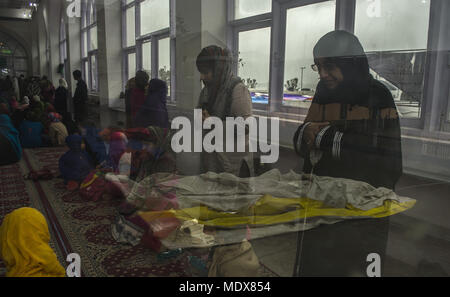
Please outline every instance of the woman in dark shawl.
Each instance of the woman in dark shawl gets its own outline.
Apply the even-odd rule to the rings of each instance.
[[[166,100],[168,92],[168,88],[166,82],[162,80],[158,79],[152,79],[149,84],[147,97],[145,102],[138,112],[134,121],[134,127],[143,127],[154,126],[162,128],[169,128],[169,122],[167,109],[166,104]]]

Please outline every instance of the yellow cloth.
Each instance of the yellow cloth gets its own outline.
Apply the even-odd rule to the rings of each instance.
[[[49,245],[50,237],[47,223],[45,218],[38,210],[31,208],[21,208],[12,212],[5,217],[0,228],[0,256],[6,265],[7,271],[6,277],[65,277],[65,271],[59,262],[55,253]]]
[[[174,217],[180,220],[186,220],[197,219],[199,224],[210,226],[222,227],[253,226],[260,226],[292,222],[303,218],[322,217],[351,218],[381,218],[393,215],[407,210],[413,207],[416,201],[412,200],[400,203],[392,200],[386,200],[383,205],[366,211],[356,208],[349,204],[344,208],[328,208],[323,202],[307,198],[279,198],[269,195],[265,195],[258,200],[255,204],[248,209],[239,211],[235,213],[229,213],[216,211],[204,206],[200,206],[189,208],[174,210],[170,210],[155,212],[139,212],[139,215],[149,223],[155,215],[161,218],[166,217]]]

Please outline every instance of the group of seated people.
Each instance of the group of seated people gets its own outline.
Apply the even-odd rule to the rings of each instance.
[[[2,153],[0,157],[0,165],[12,164],[18,162],[21,158],[23,148],[33,148],[47,146],[61,146],[65,144],[65,139],[71,131],[73,134],[77,128],[71,117],[67,109],[68,90],[67,83],[62,77],[60,80],[60,85],[56,91],[50,81],[45,76],[41,79],[35,78],[30,78],[22,81],[20,89],[15,88],[11,78],[7,77],[0,81],[0,124],[2,128],[0,134],[1,149]]]

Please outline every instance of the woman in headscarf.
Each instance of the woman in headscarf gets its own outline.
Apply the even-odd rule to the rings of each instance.
[[[59,87],[56,89],[55,94],[55,99],[54,106],[56,110],[56,112],[62,115],[66,115],[67,111],[68,86],[66,81],[64,78],[60,78],[59,81]]]
[[[129,128],[133,128],[131,127],[136,125],[134,125],[133,120],[144,104],[146,100],[146,90],[149,80],[149,76],[146,72],[141,70],[137,72],[135,77],[127,83],[125,98],[126,102],[127,126]]]
[[[72,181],[75,182],[82,182],[94,167],[90,158],[88,154],[84,149],[83,139],[82,136],[74,134],[67,137],[66,139],[66,143],[70,150],[60,157],[59,162],[59,168],[61,175],[64,180],[66,184]]]
[[[48,115],[49,124],[48,131],[48,135],[53,146],[61,146],[65,144],[65,140],[68,135],[68,132],[65,126],[61,121],[62,121],[62,116],[59,114],[54,112],[50,112]]]
[[[294,143],[297,150],[305,159],[304,172],[326,176],[347,178],[366,182],[375,187],[385,187],[393,190],[402,173],[402,160],[399,116],[391,93],[385,86],[370,75],[368,61],[363,48],[356,36],[345,31],[333,31],[321,38],[314,49],[314,68],[319,71],[320,79],[315,96],[304,123],[297,132]],[[311,157],[317,157],[317,163],[314,167],[311,162]]]
[[[145,128],[150,126],[154,126],[162,128],[169,128],[168,110],[167,112],[166,100],[168,92],[168,88],[166,82],[162,80],[158,79],[152,79],[148,86],[148,93],[145,101],[141,107],[136,113],[135,119],[133,125],[135,127],[140,127]]]
[[[399,118],[392,95],[386,87],[370,75],[368,61],[363,48],[357,37],[345,31],[333,31],[322,37],[314,48],[314,69],[319,72],[320,80],[313,101],[303,125],[299,127],[294,137],[294,145],[297,151],[304,159],[304,172],[322,176],[351,179],[368,183],[375,187],[384,187],[393,189],[402,173],[402,160]],[[389,218],[356,220],[318,227],[305,233],[300,265],[296,265],[296,275],[309,276],[366,276],[367,256],[371,253],[377,253],[381,258],[381,274],[386,252],[389,227]]]
[[[6,215],[0,228],[0,258],[4,261],[7,270],[6,277],[65,277],[65,271],[59,262],[55,253],[49,245],[50,237],[47,223],[45,217],[36,209],[24,207],[16,210]]]
[[[224,121],[226,117],[243,117],[244,119],[252,115],[252,105],[251,96],[246,86],[242,82],[241,78],[234,76],[232,71],[233,61],[230,51],[216,46],[210,46],[203,49],[198,56],[196,62],[200,77],[205,86],[201,92],[199,100],[199,108],[202,108],[204,119],[210,116],[218,117]],[[223,153],[215,152],[202,154],[202,166],[204,172],[210,171],[217,172],[228,172],[237,176],[246,177],[252,175],[253,169],[253,155],[249,152],[248,137],[248,130],[246,127],[246,139],[245,152],[241,153],[236,152],[237,137],[235,135],[235,153]]]

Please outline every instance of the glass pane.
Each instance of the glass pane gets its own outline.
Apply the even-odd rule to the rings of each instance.
[[[359,38],[368,56],[372,75],[386,85],[390,90],[396,102],[400,116],[404,118],[420,118],[422,101],[423,95],[424,77],[430,13],[430,0],[380,0],[372,3],[362,0],[357,0],[356,7],[355,33]]]
[[[335,26],[335,14],[336,4],[334,0],[325,2],[298,7],[287,10],[286,44],[285,57],[284,88],[283,105],[307,108],[310,106],[312,97],[319,81],[317,73],[312,70],[310,66],[314,63],[313,54],[313,48],[320,38],[327,33],[334,30]]]
[[[135,77],[136,73],[136,54],[134,53],[128,55],[128,79]]]
[[[169,0],[147,0],[141,3],[141,33],[142,35],[163,29],[169,27],[169,18],[170,14],[169,9]]]
[[[151,75],[151,42],[147,42],[142,45],[142,54],[143,70],[147,71],[148,74]]]
[[[270,40],[271,28],[264,28],[260,29],[242,32],[239,33],[239,55],[238,74],[245,82],[251,93],[253,102],[268,104],[269,74],[270,52]]]
[[[266,13],[271,12],[272,5],[272,1],[270,0],[235,0],[235,18],[238,19],[257,15]]]
[[[91,89],[93,90],[97,90],[97,67],[96,56],[91,56],[91,70],[92,84]]]
[[[126,4],[129,4],[133,2],[135,0],[126,0]]]
[[[88,42],[87,41],[87,32],[82,32],[82,36],[83,50],[82,56],[85,57],[87,57],[87,51],[88,53],[87,46]]]
[[[135,8],[133,5],[133,7],[126,10],[126,45],[127,47],[136,45],[135,44]]]
[[[84,79],[89,89],[90,87],[89,70],[89,65],[87,61],[83,62],[84,64]]]
[[[162,80],[166,81],[166,82],[168,86],[169,94],[170,96],[170,78],[171,74],[170,67],[170,38],[167,38],[159,40],[159,46],[158,50],[159,56],[158,60],[159,62],[158,73],[158,77]]]
[[[94,23],[95,19],[94,18],[94,5],[92,4],[90,4],[89,11],[89,24],[90,24]]]
[[[95,26],[90,29],[90,50],[94,50],[97,49],[97,26]]]

